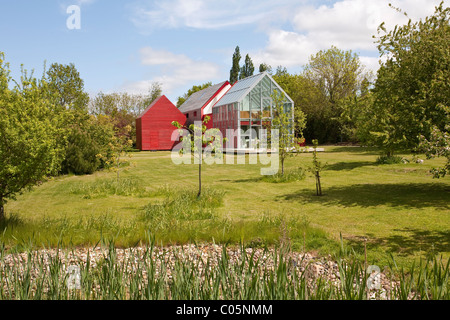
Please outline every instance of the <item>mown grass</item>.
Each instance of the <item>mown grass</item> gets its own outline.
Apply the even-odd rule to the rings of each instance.
[[[275,177],[260,177],[261,165],[235,165],[230,164],[203,166],[204,200],[196,201],[197,165],[173,165],[168,152],[151,153],[147,152],[135,153],[133,157],[135,165],[121,171],[119,185],[115,179],[115,173],[104,171],[88,176],[70,176],[58,177],[27,193],[7,205],[7,219],[0,227],[0,240],[8,247],[26,247],[29,242],[43,246],[56,246],[61,239],[67,245],[94,245],[100,238],[115,239],[116,246],[127,247],[146,242],[145,234],[150,228],[158,240],[166,244],[211,241],[218,243],[243,242],[250,246],[272,245],[288,238],[296,250],[315,250],[324,255],[339,251],[339,238],[341,233],[346,244],[352,247],[361,259],[364,255],[365,239],[369,262],[387,266],[390,254],[395,255],[398,265],[408,265],[430,255],[441,254],[447,260],[450,252],[450,203],[450,177],[434,181],[428,171],[433,167],[444,164],[445,159],[426,160],[422,165],[414,162],[395,164],[377,164],[378,150],[371,148],[325,146],[325,153],[319,153],[319,160],[326,164],[322,177],[324,197],[315,197],[315,179],[309,174],[284,181]],[[312,159],[311,154],[300,154],[286,161],[286,172],[305,172]],[[411,154],[401,154],[408,159],[413,159]]]

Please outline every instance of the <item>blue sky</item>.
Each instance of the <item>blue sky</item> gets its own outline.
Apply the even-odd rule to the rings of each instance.
[[[49,65],[55,62],[65,64],[74,63],[85,82],[85,89],[91,94],[116,91],[146,92],[154,81],[161,82],[164,94],[173,102],[193,85],[209,82],[217,83],[228,79],[234,48],[239,45],[243,59],[248,52],[257,68],[262,61],[274,66],[283,65],[292,73],[297,73],[317,51],[335,46],[358,53],[368,69],[377,70],[378,53],[371,37],[380,23],[384,21],[390,27],[407,22],[405,17],[387,6],[389,2],[405,10],[413,20],[421,18],[432,13],[439,0],[342,0],[338,1],[286,0],[271,1],[261,0],[220,1],[212,0],[166,0],[162,1],[138,0],[125,1],[113,0],[0,0],[0,51],[4,52],[14,78],[20,77],[20,64],[29,70],[34,69],[37,77],[42,74],[44,61]],[[81,28],[73,31],[68,28],[66,22],[70,15],[66,10],[71,4],[80,7]]]

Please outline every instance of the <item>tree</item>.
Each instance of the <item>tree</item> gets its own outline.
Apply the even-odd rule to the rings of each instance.
[[[74,64],[65,65],[56,63],[53,63],[47,72],[49,84],[49,88],[57,97],[59,106],[64,110],[68,109],[78,111],[86,111],[89,103],[89,95],[84,90],[84,82],[81,77]]]
[[[324,105],[316,98],[320,96],[320,92],[315,88],[314,84],[302,75],[297,75],[289,74],[286,68],[278,65],[276,72],[273,76],[274,79],[289,96],[294,102],[295,131],[295,135],[298,139],[304,137],[309,138],[308,133],[311,131],[307,124],[307,120],[311,123],[310,118],[314,113],[310,110],[316,110],[319,106]]]
[[[272,74],[272,67],[269,65],[265,63],[261,63],[259,67],[259,72],[261,73],[266,71],[270,74]]]
[[[271,96],[272,100],[273,115],[274,114],[271,125],[271,129],[278,130],[278,136],[279,140],[278,147],[278,153],[280,158],[281,166],[281,175],[284,175],[284,164],[286,159],[294,155],[293,151],[298,145],[294,136],[293,125],[294,127],[294,121],[292,111],[286,108],[286,99],[284,93],[274,90]]]
[[[317,153],[318,142],[317,138],[312,140],[314,146],[313,151],[313,166],[311,167],[311,171],[314,175],[316,182],[316,195],[318,196],[322,196],[322,190],[320,176],[320,172],[322,171],[323,167],[323,166],[319,160],[318,162]]]
[[[46,79],[49,84],[50,95],[56,98],[57,109],[53,113],[53,121],[57,123],[62,129],[62,133],[66,139],[58,138],[58,140],[62,145],[65,150],[64,160],[61,165],[61,173],[90,174],[97,170],[100,166],[101,162],[98,156],[101,152],[102,146],[94,138],[94,133],[105,128],[96,127],[92,122],[91,116],[88,114],[89,96],[84,90],[84,82],[81,77],[74,64],[65,65],[54,63],[46,73]]]
[[[182,141],[187,141],[189,145],[191,153],[196,157],[199,165],[198,177],[199,187],[197,196],[198,198],[201,196],[202,186],[202,180],[201,176],[202,172],[203,152],[203,146],[206,145],[212,146],[212,150],[220,155],[222,150],[221,148],[226,139],[223,139],[223,141],[219,141],[213,138],[216,135],[220,135],[220,130],[213,128],[208,130],[206,125],[212,119],[208,116],[205,116],[202,122],[195,122],[189,126],[185,126],[174,120],[171,124],[182,131],[183,129],[188,131],[189,135],[181,137]],[[205,134],[207,130],[210,134]],[[180,150],[181,153],[184,150]]]
[[[359,59],[358,55],[349,51],[343,51],[332,45],[331,49],[319,51],[317,54],[311,56],[308,64],[305,68],[303,75],[316,88],[312,88],[311,93],[318,95],[316,99],[312,99],[321,103],[311,110],[312,113],[307,112],[308,118],[308,122],[307,127],[314,127],[320,130],[327,129],[327,134],[321,139],[327,142],[336,142],[344,140],[344,130],[341,116],[345,107],[345,100],[353,96],[357,95],[363,81],[371,78],[370,73],[366,72]],[[313,132],[310,134],[316,138],[321,136],[320,132]],[[311,124],[313,118],[315,123]]]
[[[420,140],[419,150],[425,153],[428,159],[439,157],[447,157],[447,163],[443,167],[439,168],[433,168],[431,172],[434,178],[438,178],[445,177],[450,171],[450,107],[446,106],[442,106],[446,115],[446,125],[444,130],[440,130],[437,126],[434,126],[428,139],[421,135]]]
[[[143,107],[144,109],[148,107],[154,101],[162,95],[162,87],[161,83],[157,82],[153,82],[149,91],[147,95],[143,97]],[[142,112],[139,112],[139,116],[140,114]]]
[[[445,109],[450,105],[450,52],[447,47],[450,40],[450,7],[444,8],[442,1],[432,16],[416,22],[410,21],[402,26],[397,26],[388,33],[382,23],[378,30],[379,34],[377,39],[378,49],[382,57],[386,56],[386,60],[379,69],[373,91],[374,95],[374,101],[372,110],[368,117],[370,126],[369,130],[371,134],[368,142],[382,148],[388,156],[392,156],[396,150],[403,149],[415,150],[418,146],[421,135],[424,140],[431,141],[433,131],[445,132],[448,119]]]
[[[238,45],[235,49],[235,51],[232,58],[232,67],[230,71],[230,83],[233,84],[237,81],[239,80],[240,66],[240,62],[241,56],[239,47]]]
[[[109,167],[113,161],[114,153],[115,132],[111,121],[105,116],[100,115],[96,117],[92,115],[86,115],[76,123],[67,128],[68,132],[68,141],[65,154],[65,160],[62,162],[61,173],[90,174],[101,168]]]
[[[371,83],[366,79],[362,84],[360,92],[343,100],[342,107],[343,110],[340,119],[343,134],[352,142],[366,142],[371,133],[367,131],[368,127],[367,125],[371,120],[366,118],[369,113],[370,115],[373,104],[373,95],[369,87]]]
[[[254,66],[252,61],[249,55],[247,54],[245,58],[245,64],[241,67],[239,77],[239,79],[244,79],[253,75],[254,73]]]
[[[39,80],[30,76],[23,74],[20,82],[17,82],[16,86],[10,89],[11,79],[8,65],[4,63],[4,55],[0,52],[0,219],[4,219],[5,215],[4,206],[8,200],[14,200],[16,195],[42,182],[49,175],[56,173],[59,169],[65,151],[57,140],[61,135],[61,130],[56,123],[52,121],[52,113],[55,108],[55,97],[50,95],[49,83],[44,78]]]
[[[132,145],[136,145],[136,128],[135,119],[154,101],[151,99],[157,99],[161,92],[158,83],[154,83],[149,91],[148,95],[123,93],[115,92],[108,94],[101,92],[90,102],[90,112],[96,116],[101,115],[109,116],[108,117],[112,123],[117,136],[126,135],[128,140],[132,140]]]
[[[209,87],[212,86],[212,82],[208,82],[201,85],[195,85],[190,89],[189,89],[187,93],[186,93],[182,96],[178,97],[177,104],[178,109],[190,96],[196,92],[200,91]]]

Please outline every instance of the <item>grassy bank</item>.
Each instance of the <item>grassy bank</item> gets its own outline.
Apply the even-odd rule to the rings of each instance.
[[[297,173],[300,166],[307,175],[286,182],[260,178],[260,170],[264,165],[230,165],[203,165],[204,200],[196,202],[197,165],[174,165],[168,152],[142,152],[133,154],[133,164],[121,172],[121,181],[117,183],[114,172],[98,172],[89,176],[65,176],[56,178],[25,194],[7,205],[8,220],[0,227],[0,241],[8,247],[27,247],[30,243],[47,246],[55,246],[61,241],[67,245],[84,246],[96,244],[101,237],[115,240],[117,247],[127,247],[146,242],[145,234],[150,230],[158,241],[168,244],[193,242],[238,243],[242,241],[247,245],[255,247],[279,243],[288,239],[294,249],[314,251],[325,254],[338,252],[340,235],[359,257],[363,257],[365,243],[369,262],[387,264],[390,253],[395,255],[398,263],[407,265],[429,255],[442,254],[447,260],[450,252],[450,203],[450,178],[433,180],[428,172],[432,167],[444,163],[444,159],[427,160],[422,164],[414,163],[382,165],[375,162],[380,153],[375,149],[355,147],[325,147],[325,152],[319,154],[319,159],[327,165],[322,177],[324,196],[316,198],[314,178],[306,171],[312,160],[311,154],[303,154],[287,160],[286,169]],[[404,156],[412,161],[412,154]]]

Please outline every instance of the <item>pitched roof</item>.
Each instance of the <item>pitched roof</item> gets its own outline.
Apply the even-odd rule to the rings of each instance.
[[[216,93],[226,82],[227,81],[214,85],[197,92],[193,93],[178,109],[183,113],[202,108]]]
[[[165,100],[169,102],[173,105],[169,99],[164,95],[163,95],[159,97],[152,102],[138,117],[138,118],[142,118],[149,110],[161,100]],[[174,107],[176,107],[175,104]]]
[[[240,80],[234,84],[231,88],[216,105],[217,106],[229,104],[241,101],[260,81],[267,75],[273,83],[278,87],[278,89],[285,93],[285,97],[292,102],[292,100],[273,79],[267,72],[263,72]]]

